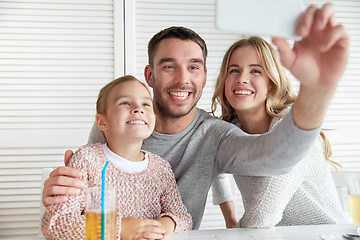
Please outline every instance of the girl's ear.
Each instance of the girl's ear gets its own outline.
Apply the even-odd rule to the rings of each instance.
[[[99,129],[99,130],[103,131],[107,130],[107,125],[105,116],[101,114],[96,114],[96,122]]]

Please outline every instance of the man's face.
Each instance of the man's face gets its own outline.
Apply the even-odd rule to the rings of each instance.
[[[147,79],[149,85],[153,88],[154,98],[154,108],[158,110],[158,113],[164,117],[176,118],[184,116],[193,111],[196,111],[195,107],[201,96],[203,87],[205,86],[206,80],[206,69],[204,65],[204,59],[202,51],[199,45],[192,41],[186,41],[173,38],[161,40],[154,58],[154,65],[151,70],[151,75],[150,79]]]

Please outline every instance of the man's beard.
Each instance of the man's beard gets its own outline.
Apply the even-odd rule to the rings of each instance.
[[[178,113],[175,113],[169,110],[165,105],[166,104],[162,104],[162,102],[156,101],[155,103],[157,107],[158,113],[159,116],[169,119],[175,119],[180,118],[187,115],[193,110],[196,105],[196,103],[192,106],[187,111]]]
[[[190,106],[188,110],[186,110],[183,112],[176,112],[172,111],[168,106],[167,108],[166,102],[162,97],[162,92],[157,91],[156,84],[153,78],[154,85],[153,88],[154,102],[157,108],[157,114],[161,117],[169,119],[175,119],[180,118],[189,114],[194,108],[199,100],[198,98],[191,106]],[[196,89],[192,88],[191,94],[197,94]],[[168,93],[168,89],[165,89],[164,92]],[[185,89],[178,88],[178,89],[185,90]],[[175,87],[170,87],[170,89],[174,88]],[[179,109],[181,108],[180,106]]]

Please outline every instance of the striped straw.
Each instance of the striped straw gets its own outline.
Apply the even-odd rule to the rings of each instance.
[[[101,231],[101,240],[105,240],[105,207],[104,209],[105,201],[105,177],[106,169],[109,163],[109,161],[107,161],[102,171],[102,179],[101,196]]]

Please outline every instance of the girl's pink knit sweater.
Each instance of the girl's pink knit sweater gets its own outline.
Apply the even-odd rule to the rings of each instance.
[[[117,218],[118,228],[117,239],[120,239],[120,234],[121,218],[125,217],[132,216],[142,219],[154,219],[164,216],[171,217],[174,221],[176,226],[175,231],[179,231],[190,230],[192,226],[192,219],[186,208],[182,202],[170,164],[160,157],[148,152],[149,162],[147,169],[139,173],[127,173],[117,168],[110,163],[106,171],[106,187],[116,187],[118,196],[117,213]],[[44,236],[48,239],[85,239],[85,217],[84,213],[86,188],[97,186],[101,187],[101,173],[106,161],[109,161],[102,148],[102,144],[89,144],[79,148],[74,155],[69,165],[79,169],[83,172],[83,179],[87,184],[85,189],[82,189],[80,194],[76,196],[68,196],[68,201],[64,203],[48,206],[43,217],[42,224],[42,229]]]

